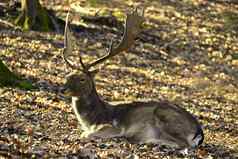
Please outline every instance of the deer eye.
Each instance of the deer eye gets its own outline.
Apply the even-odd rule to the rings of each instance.
[[[79,79],[80,82],[84,82],[87,81],[83,78]]]

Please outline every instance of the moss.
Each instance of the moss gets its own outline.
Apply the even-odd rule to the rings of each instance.
[[[237,31],[238,27],[238,13],[230,11],[225,11],[227,12],[224,12],[222,16],[223,16],[224,22],[224,28],[229,31]]]
[[[26,16],[23,26],[23,30],[30,30],[31,26],[30,21],[29,19],[31,18],[27,17]]]
[[[6,65],[0,60],[0,87],[8,86],[13,87],[18,87],[20,88],[29,90],[34,88],[31,83],[24,80],[23,80],[8,69]]]
[[[96,7],[98,4],[98,0],[88,0],[90,6],[92,7]]]
[[[35,26],[37,27],[34,29],[38,30],[39,29],[41,31],[50,31],[51,29],[52,28],[53,28],[51,20],[48,14],[47,10],[46,10],[39,5],[37,9],[38,10],[36,20],[38,23],[37,25],[37,22]]]
[[[18,25],[19,24],[23,24],[24,22],[24,13],[22,13],[16,18],[17,19],[13,22]]]
[[[31,11],[27,12],[27,8],[24,10],[22,12],[16,19],[15,22],[16,25],[21,27],[22,29],[26,31],[30,30],[45,31],[45,32],[50,31],[55,29],[50,17],[49,16],[47,10],[40,5],[41,4],[37,2],[36,5],[36,15],[34,18],[31,14]],[[27,13],[29,14],[26,14]]]
[[[17,81],[18,79],[19,81],[19,78],[7,68],[1,60],[0,61],[0,85],[4,86],[9,85],[15,85]]]

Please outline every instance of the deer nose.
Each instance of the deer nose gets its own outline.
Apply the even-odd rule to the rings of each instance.
[[[59,91],[60,93],[64,93],[67,89],[64,85],[63,87],[60,87]]]
[[[61,87],[59,91],[61,91],[59,92],[67,96],[70,96],[70,92],[69,88],[68,88],[64,86],[62,87]]]

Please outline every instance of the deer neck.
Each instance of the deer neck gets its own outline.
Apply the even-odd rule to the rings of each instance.
[[[103,103],[98,94],[95,88],[93,89],[92,89],[91,93],[90,93],[87,95],[83,95],[78,98],[80,104],[82,104],[89,107],[94,107],[104,105],[101,103]]]
[[[106,103],[101,100],[95,88],[94,88],[90,94],[86,96],[74,97],[72,97],[72,105],[75,112],[80,123],[86,125],[85,127],[90,127],[88,126],[93,125],[102,124],[108,122],[108,115],[109,110],[106,105]]]

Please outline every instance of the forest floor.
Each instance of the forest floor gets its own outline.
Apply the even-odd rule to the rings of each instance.
[[[70,98],[65,96],[61,92],[66,76],[72,71],[65,65],[61,56],[63,45],[63,35],[57,33],[23,32],[6,28],[0,30],[0,57],[9,68],[31,82],[37,88],[32,90],[24,90],[17,88],[0,88],[0,158],[74,158],[124,158],[133,159],[140,158],[218,158],[232,159],[238,158],[238,33],[238,5],[226,3],[219,1],[193,0],[169,1],[165,0],[145,2],[132,0],[128,1],[102,1],[92,0],[88,1],[78,0],[63,1],[57,0],[44,0],[43,5],[55,11],[63,20],[69,7],[68,3],[78,13],[73,15],[72,23],[76,25],[75,35],[77,39],[77,46],[73,56],[77,64],[77,54],[80,53],[87,62],[104,54],[110,43],[110,38],[119,39],[123,30],[117,28],[117,24],[82,20],[80,14],[94,15],[98,10],[98,14],[108,15],[111,13],[119,19],[124,19],[124,13],[128,12],[133,3],[141,7],[146,5],[144,30],[140,35],[134,46],[129,52],[121,54],[107,61],[105,66],[100,70],[96,77],[97,88],[102,98],[108,101],[122,101],[148,99],[167,100],[173,103],[177,103],[196,116],[204,127],[205,141],[194,153],[184,154],[174,151],[168,151],[156,145],[142,145],[132,144],[123,139],[98,140],[94,141],[80,139],[80,128],[70,105]],[[0,18],[7,19],[7,15]]]

